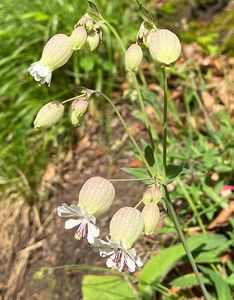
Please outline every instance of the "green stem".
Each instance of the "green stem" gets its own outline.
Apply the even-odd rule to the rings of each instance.
[[[163,186],[165,194],[165,202],[171,218],[173,222],[177,232],[185,251],[190,263],[192,267],[196,277],[204,296],[206,300],[208,300],[210,299],[209,295],[201,278],[194,259],[190,250],[189,251],[189,247],[180,225],[176,213],[170,200],[169,194],[166,186],[164,184]]]
[[[85,96],[85,94],[81,94],[78,96],[76,96],[63,101],[62,100],[62,104],[64,104],[71,101],[78,99]]]
[[[163,186],[165,197],[165,202],[171,218],[173,222],[178,235],[181,241],[187,256],[189,260],[194,272],[201,289],[206,300],[209,300],[209,296],[207,291],[202,281],[197,268],[195,261],[189,248],[186,240],[178,220],[176,213],[172,204],[170,200],[170,198],[166,185],[163,184]],[[165,178],[166,176],[166,169],[167,147],[167,85],[166,70],[164,66],[163,69],[163,80],[164,100],[164,104],[163,125],[163,163]]]
[[[163,161],[164,175],[166,179],[166,168],[167,164],[166,160],[167,152],[167,83],[166,70],[164,66],[163,69],[163,82],[164,98],[163,115]]]
[[[136,77],[136,74],[135,73],[131,72],[134,84],[137,92],[139,103],[140,104],[143,115],[145,126],[146,124],[147,129],[150,128],[149,122],[145,108],[143,99],[140,88],[138,81]]]
[[[146,165],[147,167],[149,166],[148,163],[145,158],[143,153],[132,134],[131,133],[128,127],[128,126],[124,120],[121,114],[115,105],[108,96],[103,93],[99,91],[97,91],[94,93],[101,95],[112,107],[116,113],[118,117],[126,131],[133,145],[137,151],[139,155],[140,155],[142,160]]]

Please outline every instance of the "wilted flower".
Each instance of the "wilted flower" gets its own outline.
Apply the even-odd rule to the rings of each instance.
[[[62,217],[75,217],[75,219],[71,219],[65,222],[65,228],[68,229],[75,227],[79,225],[78,229],[75,236],[78,239],[85,237],[89,243],[93,243],[95,238],[99,236],[99,230],[97,226],[95,226],[96,219],[95,217],[100,215],[108,210],[113,201],[115,193],[115,190],[112,184],[107,180],[101,177],[93,177],[88,179],[82,187],[79,196],[79,205],[71,205],[70,207],[65,203],[58,208],[58,215]]]
[[[172,32],[166,29],[161,29],[156,31],[155,31],[150,38],[150,45],[149,47],[152,58],[166,65],[169,65],[173,63],[177,60],[180,55],[181,51],[181,45],[179,40],[177,36]]]
[[[136,72],[138,69],[141,63],[143,56],[142,50],[140,46],[137,44],[132,44],[127,50],[125,56],[125,65],[127,70],[129,71]]]
[[[32,64],[28,69],[29,73],[33,76],[35,80],[41,84],[47,83],[49,87],[50,85],[53,71],[67,63],[71,56],[73,52],[72,47],[71,49],[70,41],[69,37],[64,34],[57,34],[48,41],[43,50],[41,59],[37,62]]]
[[[44,128],[49,127],[53,125],[59,121],[63,115],[64,111],[64,106],[58,101],[52,101],[43,106],[39,111],[34,121],[34,127],[37,128]]]
[[[100,41],[100,37],[98,32],[94,31],[93,31],[88,35],[87,39],[87,43],[90,49],[90,51],[92,51],[96,49]]]
[[[78,50],[82,48],[82,47],[85,43],[87,39],[87,34],[86,30],[84,26],[77,26],[73,31],[70,37],[71,47],[74,50]]]
[[[82,187],[81,190],[79,194],[79,203],[80,207],[84,209],[90,214],[97,216],[101,215],[109,209],[114,199],[115,195],[115,191],[114,187],[111,182],[110,183],[107,179],[100,177],[93,177],[89,179],[88,179]]]
[[[116,212],[112,218],[110,224],[110,233],[111,239],[107,238],[107,242],[100,239],[96,239],[93,247],[99,250],[102,257],[108,257],[106,264],[109,268],[114,268],[121,272],[127,268],[130,272],[134,272],[137,267],[143,266],[141,259],[138,257],[134,248],[131,248],[133,244],[139,237],[143,230],[144,224],[143,217],[140,211],[135,208],[129,207],[123,207]]]
[[[162,193],[160,188],[158,187],[148,187],[143,196],[142,200],[144,204],[153,203],[151,202],[156,203],[157,203],[161,200],[162,196]]]
[[[88,107],[88,101],[82,99],[78,99],[74,101],[73,100],[72,107],[71,122],[75,127],[80,125],[82,118]]]
[[[144,221],[144,231],[146,235],[148,235],[154,233],[159,221],[160,217],[160,213],[157,204],[153,203],[150,203],[145,205],[142,211],[142,213]]]
[[[96,225],[95,227],[96,219],[94,216],[90,215],[82,208],[78,205],[73,204],[69,206],[65,203],[63,203],[62,206],[58,206],[58,215],[61,217],[73,217],[73,218],[66,221],[65,224],[65,229],[70,229],[79,226],[76,232],[75,237],[76,239],[87,238],[88,242],[90,243],[94,243],[94,239],[99,236],[100,232],[99,228]]]

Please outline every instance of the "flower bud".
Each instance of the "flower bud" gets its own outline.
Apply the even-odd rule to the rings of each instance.
[[[73,50],[77,50],[81,49],[85,42],[86,42],[87,38],[87,34],[86,30],[84,26],[77,26],[73,31],[70,37],[71,47]]]
[[[92,51],[97,48],[98,44],[99,44],[100,40],[99,34],[95,31],[94,31],[88,35],[87,39],[87,43],[90,49],[90,51]]]
[[[71,122],[75,127],[80,125],[82,118],[88,107],[88,101],[80,99],[78,99],[74,101],[73,100],[72,107]]]
[[[83,207],[87,213],[96,217],[102,214],[107,211],[110,207],[114,199],[115,194],[115,190],[113,184],[107,180],[101,177],[93,177],[89,179],[88,179],[82,187],[79,194],[79,205],[82,209]]]
[[[150,45],[149,47],[152,58],[166,65],[169,65],[173,63],[177,60],[180,55],[181,51],[181,45],[179,40],[177,36],[172,32],[166,29],[160,29],[153,33],[150,39]]]
[[[125,65],[127,70],[129,71],[136,72],[138,69],[141,63],[143,56],[142,50],[140,46],[137,44],[132,44],[127,50],[125,56]]]
[[[34,122],[34,127],[37,128],[44,128],[49,127],[53,125],[59,121],[63,115],[64,111],[64,106],[58,101],[52,101],[43,106],[38,112]]]
[[[154,233],[157,226],[159,222],[160,216],[160,212],[158,207],[157,204],[153,203],[150,203],[145,205],[142,211],[142,213],[144,221],[144,231],[146,235],[149,235]]]
[[[143,196],[142,202],[143,200],[144,204],[152,203],[156,203],[156,204],[161,200],[162,196],[161,189],[157,187],[150,187],[152,188],[148,188],[145,192]]]
[[[48,41],[43,50],[41,59],[37,62],[32,64],[28,69],[28,70],[35,80],[41,84],[47,83],[50,86],[53,71],[67,63],[71,56],[73,52],[72,47],[71,49],[70,41],[69,37],[64,34],[57,34]]]
[[[110,232],[111,238],[114,242],[119,243],[122,241],[127,249],[131,248],[133,244],[138,238],[142,232],[144,227],[144,223],[142,213],[138,210],[136,208],[130,207],[123,207],[116,212],[112,218],[110,224]]]

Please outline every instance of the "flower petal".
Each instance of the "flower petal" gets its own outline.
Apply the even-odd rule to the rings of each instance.
[[[71,205],[70,207],[65,203],[63,203],[61,207],[60,205],[58,208],[58,215],[61,217],[72,217],[70,216],[80,217],[81,215],[80,216],[80,211],[79,207],[75,205]]]
[[[91,223],[86,224],[88,225],[88,228],[87,239],[90,244],[93,244],[95,241],[95,237],[98,237],[100,233],[100,232],[99,228]]]
[[[83,220],[74,219],[70,219],[66,221],[65,224],[65,229],[70,229],[75,227],[79,225],[82,221]]]
[[[135,260],[132,259],[129,255],[125,254],[125,262],[128,268],[129,272],[135,272],[136,268],[136,265]]]
[[[109,257],[106,262],[106,266],[109,268],[111,268],[115,265],[114,261],[112,257]]]

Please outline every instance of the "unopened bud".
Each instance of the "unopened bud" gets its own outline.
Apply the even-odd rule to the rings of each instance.
[[[87,38],[87,34],[86,30],[84,26],[77,26],[73,31],[70,37],[71,47],[73,50],[77,50],[81,49],[85,42],[86,42]]]
[[[99,33],[95,31],[94,31],[88,35],[87,39],[87,43],[90,49],[90,51],[92,51],[97,48],[98,45],[100,41]]]
[[[78,99],[74,101],[73,100],[72,107],[71,122],[75,127],[80,125],[82,118],[88,107],[88,101],[80,99]]]
[[[181,45],[179,40],[177,36],[172,32],[166,29],[162,29],[155,31],[152,35],[150,39],[150,45],[149,47],[152,58],[166,65],[169,65],[173,63],[177,60],[180,55],[181,51]]]
[[[157,226],[159,222],[160,216],[160,212],[158,207],[157,204],[153,203],[150,203],[145,205],[142,211],[142,213],[144,221],[144,231],[146,235],[149,235],[154,233]]]
[[[142,50],[140,46],[137,44],[132,44],[127,50],[125,56],[125,65],[127,70],[129,71],[136,72],[138,69],[141,63],[143,56]]]
[[[81,208],[84,208],[87,213],[96,217],[102,214],[107,211],[110,207],[114,199],[115,194],[115,190],[114,187],[111,182],[110,183],[107,179],[100,177],[93,177],[89,179],[88,179],[82,187],[79,194],[79,204]]]
[[[130,207],[123,207],[116,212],[112,218],[110,224],[110,233],[111,237],[114,242],[118,243],[121,241],[123,242],[127,249],[131,248],[134,242],[138,239],[142,232],[144,227],[144,223],[142,213],[138,210],[136,208]]]
[[[59,121],[63,115],[64,111],[64,106],[58,101],[52,101],[43,106],[38,112],[34,122],[34,127],[37,128],[43,128],[49,127],[53,125]]]
[[[152,203],[156,203],[156,204],[160,201],[162,197],[162,193],[160,188],[158,187],[151,187],[149,188],[145,191],[145,192],[143,196],[143,199],[142,200],[144,204]]]

